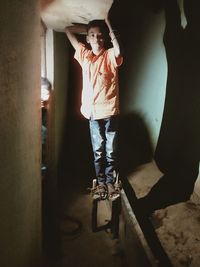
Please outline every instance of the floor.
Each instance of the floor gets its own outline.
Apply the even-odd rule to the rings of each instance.
[[[57,258],[51,257],[47,257],[43,267],[94,267],[92,266],[98,267],[102,266],[107,267],[127,267],[132,266],[132,262],[127,259],[125,250],[119,238],[115,238],[109,229],[95,232],[92,231],[92,208],[93,200],[84,184],[78,186],[76,183],[70,186],[70,190],[65,188],[60,193],[60,198],[62,209],[62,216],[60,220],[59,229],[61,234],[60,243],[60,256]],[[99,203],[98,212],[98,225],[105,225],[111,219],[110,206],[103,201]],[[142,267],[140,258],[137,256],[133,259],[135,267]],[[137,240],[134,245],[138,247],[135,251],[142,250],[137,244]],[[134,246],[130,251],[134,254]],[[143,251],[139,254],[143,255]]]
[[[130,267],[134,265],[136,267],[150,267],[150,265],[141,265],[141,260],[144,256],[142,249],[138,244],[137,240],[130,243],[129,249],[125,248],[123,242],[118,238],[114,238],[110,231],[103,230],[98,232],[92,232],[92,199],[88,191],[85,183],[78,183],[74,177],[72,184],[68,187],[64,186],[59,194],[59,198],[62,215],[59,220],[60,244],[60,255],[57,259],[47,258],[43,267],[98,267],[102,266],[117,267]],[[190,200],[184,203],[173,205],[161,210],[156,211],[151,218],[151,221],[164,249],[169,257],[174,267],[199,267],[200,257],[200,204],[199,199],[194,193]],[[139,167],[128,178],[138,197],[145,195],[162,174],[158,169],[154,162],[150,162]],[[99,210],[98,219],[102,225],[110,220],[110,210],[108,206],[103,204]],[[127,255],[128,250],[133,256],[131,260]]]
[[[167,208],[158,210],[154,213],[151,219],[154,226],[156,232],[160,240],[174,267],[182,267],[186,266],[195,267],[200,267],[200,200],[197,194],[194,191],[191,197],[187,202],[185,202],[169,206]],[[154,162],[150,162],[141,166],[130,175],[129,179],[136,193],[137,197],[141,197],[145,195],[150,189],[155,182],[163,175],[158,169]]]

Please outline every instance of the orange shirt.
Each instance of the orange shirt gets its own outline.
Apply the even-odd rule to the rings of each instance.
[[[79,45],[75,52],[74,58],[78,61],[82,68],[83,86],[82,93],[82,97],[81,112],[87,119],[91,118],[96,119],[102,119],[119,113],[119,98],[118,75],[118,66],[122,65],[123,58],[121,57],[116,61],[113,48],[107,49],[109,50],[102,49],[98,55],[94,55],[92,51],[88,49],[80,42]]]

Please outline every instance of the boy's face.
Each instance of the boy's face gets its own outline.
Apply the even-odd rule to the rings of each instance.
[[[103,33],[101,32],[99,27],[93,27],[89,29],[87,36],[87,41],[90,45],[93,51],[94,53],[94,51],[99,52],[104,46],[104,42],[105,44]]]

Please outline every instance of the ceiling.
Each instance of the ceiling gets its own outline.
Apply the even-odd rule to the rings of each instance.
[[[41,0],[41,16],[42,20],[48,28],[55,29],[53,30],[62,32],[66,26],[70,25],[73,23],[88,23],[88,21],[95,19],[104,19],[106,16],[114,0]]]

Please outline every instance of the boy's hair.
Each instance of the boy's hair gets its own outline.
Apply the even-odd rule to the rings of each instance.
[[[100,20],[96,19],[94,20],[93,20],[88,23],[86,28],[87,32],[88,34],[88,32],[91,28],[98,27],[100,28],[100,30],[102,33],[105,39],[106,37],[107,39],[109,32],[107,26],[104,20]]]

